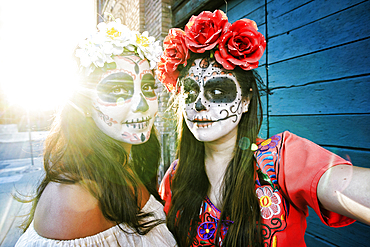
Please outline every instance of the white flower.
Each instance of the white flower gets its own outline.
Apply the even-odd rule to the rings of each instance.
[[[88,75],[93,72],[95,68],[104,67],[105,63],[114,63],[113,56],[122,54],[124,50],[135,52],[140,58],[144,59],[146,58],[149,62],[151,69],[155,68],[156,64],[159,60],[159,56],[163,53],[159,41],[155,41],[154,37],[149,36],[148,32],[146,31],[141,34],[135,31],[131,31],[127,26],[121,24],[120,18],[108,23],[101,22],[97,26],[97,32],[79,43],[79,48],[75,51],[75,56],[80,58],[80,65],[85,69],[85,73]]]

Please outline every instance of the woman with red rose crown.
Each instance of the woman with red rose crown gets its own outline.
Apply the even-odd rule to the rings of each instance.
[[[335,227],[346,226],[357,220],[370,224],[370,203],[369,184],[370,170],[353,166],[347,161],[311,142],[288,132],[277,134],[266,140],[261,140],[258,136],[262,120],[262,112],[259,89],[263,84],[255,69],[266,47],[264,36],[258,32],[256,22],[246,19],[242,19],[230,24],[225,14],[219,10],[212,12],[203,12],[197,16],[192,16],[184,30],[172,28],[164,41],[164,52],[158,65],[157,75],[164,85],[177,96],[178,130],[178,143],[177,160],[173,162],[162,181],[160,192],[162,199],[166,201],[167,224],[180,246],[305,246],[304,237],[309,206],[315,210],[324,224]]]

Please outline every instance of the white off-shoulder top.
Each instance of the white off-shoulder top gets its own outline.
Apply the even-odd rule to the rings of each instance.
[[[154,246],[158,247],[173,246],[177,246],[176,242],[167,227],[165,223],[159,225],[155,227],[145,235],[141,235],[134,233],[133,229],[128,226],[124,223],[120,223],[120,227],[127,232],[123,232],[117,225],[95,235],[73,240],[57,240],[44,238],[38,234],[35,230],[32,222],[24,234],[20,237],[15,246],[16,247],[21,247],[25,246],[30,247],[64,247],[79,246],[83,247],[108,246],[121,247],[126,246],[145,247]],[[150,198],[142,209],[143,212],[153,212],[154,216],[147,217],[148,221],[155,219],[160,219],[165,220],[165,214],[163,210],[163,205],[155,199],[154,195],[150,195]]]

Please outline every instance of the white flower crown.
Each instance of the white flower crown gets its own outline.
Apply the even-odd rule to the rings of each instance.
[[[151,70],[155,68],[156,64],[159,60],[159,56],[163,53],[159,41],[155,41],[155,37],[149,37],[147,30],[141,34],[136,31],[132,31],[126,26],[121,23],[120,18],[108,23],[100,22],[97,27],[98,28],[97,32],[91,35],[86,39],[80,42],[77,50],[76,48],[75,56],[79,58],[81,69],[84,70],[86,76],[90,75],[95,69],[104,67],[105,63],[114,63],[113,56],[117,55],[121,55],[124,51],[133,52],[143,59],[147,59],[149,62]]]

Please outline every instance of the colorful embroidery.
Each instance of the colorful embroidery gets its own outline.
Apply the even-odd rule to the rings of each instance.
[[[258,151],[263,152],[264,152],[272,148],[276,147],[279,142],[281,139],[282,138],[278,135],[274,135],[274,136],[262,142],[259,146],[259,147]]]
[[[263,186],[265,187],[260,187],[256,189],[256,193],[258,197],[260,205],[261,214],[262,218],[266,219],[270,219],[273,215],[277,215],[280,213],[281,209],[279,205],[281,203],[281,199],[279,195],[278,194],[273,192],[268,186]]]
[[[262,237],[264,244],[264,246],[274,246],[274,241],[276,245],[277,239],[277,238],[275,234],[277,232],[283,231],[285,229],[286,225],[286,221],[283,220],[279,218],[273,218],[269,221],[271,222],[262,223]]]
[[[193,240],[192,246],[214,246],[215,238],[220,216],[221,214],[220,210],[215,207],[207,196],[205,200],[202,205],[199,216],[201,222],[197,230],[197,238]],[[222,222],[221,229],[219,240],[220,247],[224,238],[227,232],[228,228],[233,222],[228,219]]]
[[[275,167],[276,153],[274,155],[271,151],[263,153],[258,153],[257,158],[256,156],[257,162],[257,170],[258,178],[256,182],[260,186],[267,183],[268,184],[272,187],[274,191],[278,191],[278,183],[276,175]]]
[[[282,139],[280,135],[276,135],[259,144],[259,148],[255,153],[257,170],[256,168],[256,193],[259,199],[262,221],[262,237],[264,246],[276,246],[277,240],[276,232],[283,231],[286,227],[286,223],[285,219],[288,207],[285,200],[280,194],[276,170],[279,164],[279,144]]]
[[[272,241],[272,247],[276,247],[277,245],[277,239],[276,235],[274,235]]]
[[[256,181],[258,185],[263,185],[265,180],[269,185],[270,184],[274,191],[278,191],[278,183],[276,175],[275,164],[278,159],[278,153],[277,147],[282,136],[276,135],[259,144],[259,149],[255,152],[257,163],[257,170],[258,176],[260,181]]]
[[[206,240],[210,239],[213,240],[214,238],[215,233],[216,229],[217,226],[215,222],[203,222],[198,228],[198,235],[202,240]]]

